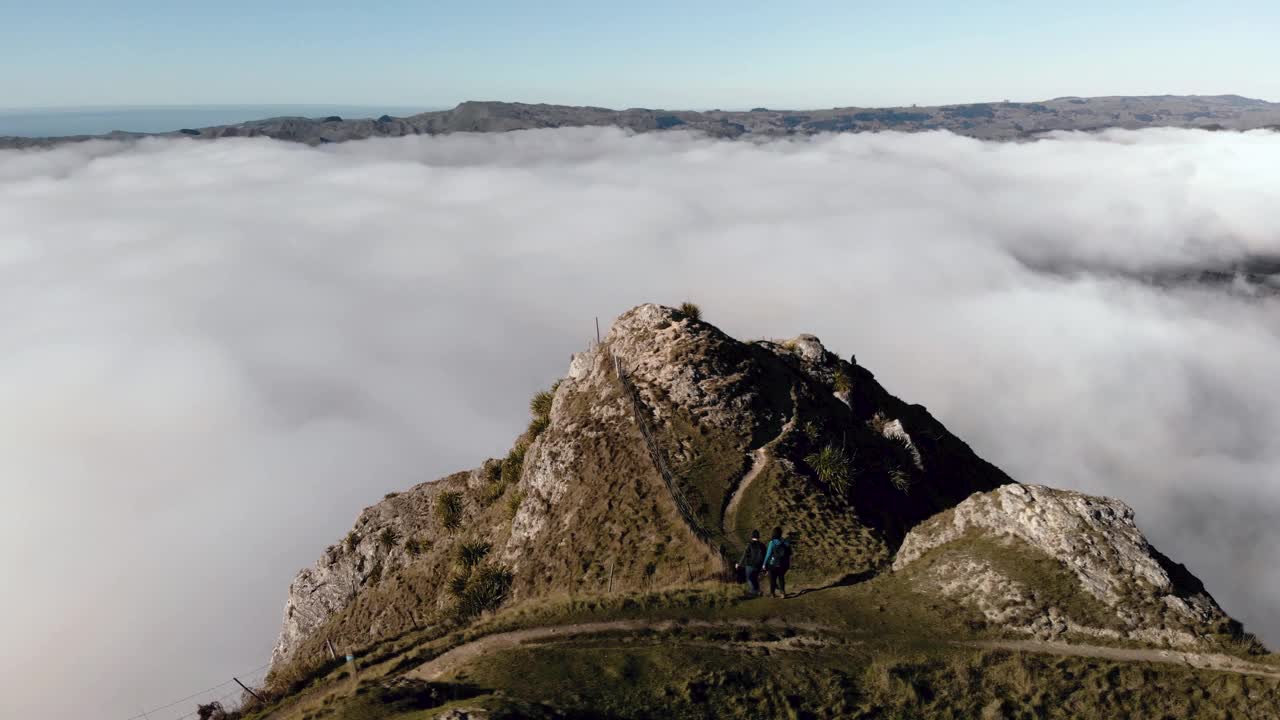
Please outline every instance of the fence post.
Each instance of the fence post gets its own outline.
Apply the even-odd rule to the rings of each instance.
[[[255,692],[249,688],[237,678],[233,677],[233,680],[243,689],[256,699],[260,703],[265,705],[265,703],[261,697]]]

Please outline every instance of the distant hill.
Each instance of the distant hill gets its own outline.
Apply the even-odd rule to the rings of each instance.
[[[1095,131],[1111,128],[1177,127],[1216,130],[1280,129],[1280,104],[1233,95],[1205,96],[1163,96],[1062,97],[1038,102],[1000,102],[917,107],[867,108],[853,107],[810,110],[693,111],[638,108],[616,110],[604,108],[498,102],[465,102],[452,109],[400,117],[353,119],[341,117],[283,117],[202,128],[176,128],[170,132],[153,134],[117,132],[104,135],[42,138],[0,137],[0,148],[38,147],[95,139],[131,139],[151,136],[208,139],[227,137],[267,137],[313,145],[369,138],[461,132],[497,132],[535,128],[614,126],[637,132],[693,130],[715,137],[772,137],[824,133],[945,130],[979,139],[1004,140],[1030,139],[1056,130]]]
[[[337,114],[352,117],[377,116],[387,112],[410,114],[421,112],[422,107],[392,109],[362,106],[304,105],[209,105],[205,106],[164,106],[156,107],[134,106],[69,108],[17,110],[0,110],[0,135],[33,138],[92,135],[123,131],[145,134],[170,132],[180,128],[192,128],[239,123],[275,117],[304,115],[325,117]]]

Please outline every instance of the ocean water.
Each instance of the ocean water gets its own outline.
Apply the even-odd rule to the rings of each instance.
[[[434,107],[321,105],[240,105],[234,106],[71,108],[60,109],[0,110],[0,136],[16,136],[37,137],[102,134],[116,130],[148,133],[222,125],[281,116],[326,117],[335,115],[347,118],[378,117],[382,115],[405,116],[440,108]]]

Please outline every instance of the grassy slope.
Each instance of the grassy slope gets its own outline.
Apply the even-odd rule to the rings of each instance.
[[[954,717],[1098,717],[1275,717],[1280,711],[1280,681],[1164,665],[981,650],[956,645],[956,641],[986,637],[972,614],[912,591],[909,576],[882,576],[860,584],[809,591],[787,600],[760,599],[743,601],[737,591],[713,585],[642,595],[551,599],[500,614],[469,630],[433,639],[407,637],[367,659],[361,672],[364,688],[338,670],[267,718],[432,718],[440,709],[398,709],[373,693],[376,679],[408,670],[449,648],[485,634],[520,628],[626,618],[708,620],[738,624],[710,628],[691,623],[667,633],[631,631],[532,644],[487,655],[448,680],[447,690],[467,697],[448,706],[483,707],[517,717],[716,717]],[[821,644],[786,648],[790,637],[820,640]]]
[[[860,718],[1102,718],[1273,717],[1280,706],[1280,692],[1275,681],[1221,673],[1200,672],[1173,666],[938,647],[918,649],[835,643],[817,649],[790,651],[735,648],[731,642],[674,644],[654,637],[596,638],[551,646],[517,648],[488,659],[474,668],[466,679],[476,686],[504,688],[508,695],[568,709],[590,710],[604,717],[739,718]],[[493,698],[465,704],[503,708],[506,699]]]

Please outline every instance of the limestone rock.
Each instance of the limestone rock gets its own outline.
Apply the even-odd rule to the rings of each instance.
[[[1037,588],[1023,586],[966,550],[975,536],[994,539],[1006,546],[1018,544],[1057,561],[1082,591],[1113,612],[1123,632],[1087,626],[1064,616],[1053,624],[1063,631],[1072,629],[1097,636],[1123,636],[1161,644],[1194,645],[1200,635],[1222,632],[1229,619],[1195,578],[1152,548],[1134,522],[1134,511],[1121,501],[1035,485],[1010,485],[975,495],[913,529],[902,542],[892,566],[895,572],[903,572],[935,549],[955,551],[929,570],[934,590],[979,610],[988,620],[1017,629],[1042,631],[1034,625],[1062,612],[1047,606],[1041,614],[1034,610]],[[1022,621],[1009,623],[1016,615]]]
[[[384,577],[409,564],[419,561],[411,549],[426,543],[441,531],[431,510],[434,496],[446,489],[460,490],[475,479],[476,471],[451,476],[434,483],[423,483],[402,493],[394,494],[361,512],[352,529],[342,541],[329,547],[312,567],[301,570],[290,585],[280,634],[272,653],[272,664],[289,659],[305,639],[351,603],[359,594],[377,585]],[[375,619],[370,628],[370,634],[375,636],[380,626]]]

